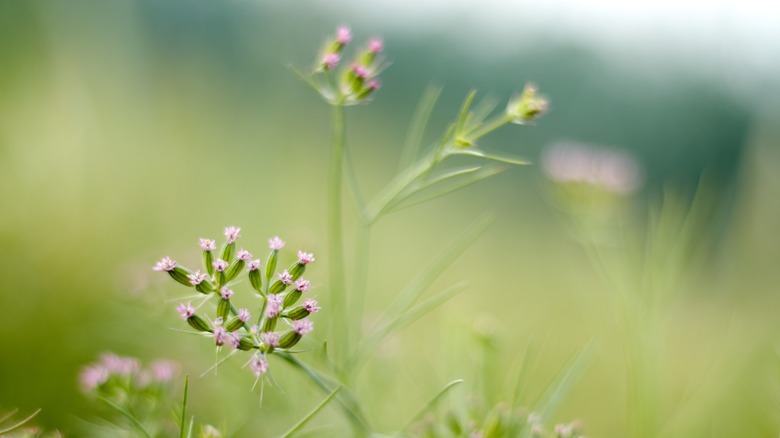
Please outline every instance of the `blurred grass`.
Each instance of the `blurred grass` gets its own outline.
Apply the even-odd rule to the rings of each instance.
[[[77,370],[104,349],[147,358],[160,356],[178,359],[194,377],[211,365],[213,353],[195,338],[167,329],[180,326],[168,298],[179,293],[150,270],[162,254],[195,264],[197,237],[216,237],[225,225],[242,225],[245,243],[259,250],[268,236],[280,234],[293,246],[324,252],[324,190],[328,116],[326,108],[287,72],[285,64],[307,65],[320,40],[337,21],[292,13],[292,8],[241,3],[179,2],[62,3],[9,1],[0,5],[0,53],[5,61],[0,78],[0,261],[3,271],[0,329],[0,407],[44,408],[39,418],[42,425],[72,430],[76,417],[89,418],[92,407],[77,391]],[[636,82],[614,82],[619,72],[609,71],[581,50],[569,62],[585,71],[578,83],[555,68],[567,50],[547,45],[509,60],[462,62],[469,54],[445,51],[446,40],[419,43],[402,35],[386,35],[392,64],[375,104],[349,112],[350,144],[367,192],[374,192],[393,174],[415,97],[430,80],[446,84],[432,121],[434,135],[455,112],[465,90],[473,84],[501,97],[522,86],[519,78],[535,79],[553,98],[554,111],[536,127],[508,129],[486,143],[535,159],[542,145],[560,136],[630,146],[649,165],[649,189],[636,208],[655,198],[662,180],[672,179],[685,188],[705,167],[717,175],[716,194],[722,225],[704,238],[713,248],[700,271],[687,281],[652,335],[659,345],[658,391],[665,436],[762,436],[776,433],[780,423],[768,384],[777,373],[777,247],[778,198],[776,113],[754,118],[722,94],[682,83],[664,95],[637,91]],[[377,226],[371,260],[368,326],[418,270],[483,210],[495,211],[498,221],[430,290],[438,290],[464,278],[472,284],[463,295],[384,342],[356,386],[381,431],[400,426],[449,381],[466,378],[446,399],[464,399],[472,388],[503,400],[520,351],[532,337],[544,345],[527,394],[538,394],[571,353],[596,338],[595,362],[565,404],[559,419],[582,418],[589,436],[621,436],[626,432],[624,347],[603,284],[549,202],[538,167],[515,170],[443,200],[392,215]],[[279,388],[266,388],[262,408],[249,389],[251,376],[234,360],[215,377],[191,379],[191,408],[201,421],[222,424],[244,436],[280,434],[314,407],[322,396],[279,360],[271,363]],[[497,349],[489,370],[482,369],[473,325],[494,325]],[[312,423],[343,427],[335,415],[322,413]],[[326,306],[316,323],[326,325],[330,290],[316,291]],[[311,274],[315,283],[325,284],[326,259]],[[629,104],[639,107],[635,113],[622,111]]]

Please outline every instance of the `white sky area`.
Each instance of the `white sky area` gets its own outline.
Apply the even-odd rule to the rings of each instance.
[[[449,33],[462,44],[474,44],[475,50],[492,54],[508,51],[542,40],[573,42],[596,49],[602,56],[613,57],[627,68],[651,71],[658,65],[680,69],[719,81],[728,81],[732,87],[746,92],[760,84],[780,84],[780,0],[593,0],[589,1],[559,0],[329,0],[325,6],[336,12],[350,10],[371,24],[412,34]]]

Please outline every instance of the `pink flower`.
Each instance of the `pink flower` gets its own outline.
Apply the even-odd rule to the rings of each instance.
[[[260,269],[260,261],[261,260],[257,259],[249,262],[247,266],[250,271],[256,271]]]
[[[253,255],[247,251],[243,249],[242,249],[238,251],[237,256],[238,259],[243,261],[246,262],[250,261],[252,259]]]
[[[84,390],[89,391],[93,390],[107,381],[109,377],[109,372],[104,366],[98,365],[90,365],[92,366],[85,367],[80,374],[79,379]]]
[[[180,313],[180,317],[185,320],[186,320],[194,315],[195,311],[196,310],[192,307],[191,303],[186,303],[188,304],[180,303],[176,310]]]
[[[228,334],[227,330],[221,325],[216,325],[213,331],[213,336],[215,340],[216,345],[220,346],[225,344],[227,340]]]
[[[367,87],[371,90],[376,90],[380,88],[380,83],[376,80],[370,80],[367,85]]]
[[[216,259],[212,264],[215,269],[219,272],[223,272],[229,265],[227,261],[220,259]]]
[[[369,75],[369,70],[365,67],[359,64],[355,64],[352,66],[352,70],[354,74],[357,78],[367,78]]]
[[[224,287],[220,289],[220,294],[223,299],[228,300],[234,296],[234,291],[231,290],[226,287]]]
[[[245,323],[251,318],[251,315],[248,309],[244,308],[238,310],[238,319]]]
[[[383,42],[381,39],[375,38],[376,39],[371,39],[368,44],[369,49],[372,53],[376,54],[381,53],[384,47]]]
[[[269,248],[273,250],[280,250],[285,246],[285,242],[281,240],[278,236],[272,237],[274,238],[269,239]]]
[[[303,292],[307,292],[310,288],[310,282],[307,280],[301,278],[300,280],[295,281],[295,288],[300,291]]]
[[[304,307],[308,313],[314,313],[318,312],[321,308],[317,305],[319,303],[315,300],[310,298],[307,298],[304,302]]]
[[[331,70],[337,67],[341,59],[340,55],[336,53],[328,53],[323,56],[322,63],[323,67],[327,70]]]
[[[231,347],[235,349],[239,347],[241,339],[241,337],[238,333],[234,332],[233,332],[226,334],[225,343],[226,343]]]
[[[254,374],[258,377],[266,373],[268,369],[268,365],[267,361],[264,356],[259,355],[255,355],[250,361],[250,368]]]
[[[288,284],[286,285],[292,284],[292,277],[290,273],[286,270],[285,269],[282,273],[278,274],[279,280],[284,284]]]
[[[209,278],[208,274],[204,273],[202,273],[198,270],[197,269],[194,273],[186,275],[188,276],[187,277],[190,281],[190,285],[191,283],[194,287],[200,284]]]
[[[300,250],[299,250],[297,254],[298,254],[298,259],[300,264],[304,264],[304,265],[312,262],[316,260],[315,259],[313,253],[307,253]]]
[[[166,382],[172,380],[178,372],[179,367],[177,363],[173,361],[167,360],[158,360],[150,364],[153,380],[160,382]]]
[[[293,322],[293,331],[301,335],[305,335],[309,333],[313,330],[313,322],[307,319],[303,319],[301,320],[297,320]]]
[[[265,312],[265,316],[268,318],[274,318],[279,315],[284,300],[281,294],[269,294],[267,298],[267,302]]]
[[[216,244],[215,240],[212,240],[204,238],[200,238],[199,240],[199,244],[201,248],[205,251],[210,251],[216,249]]]
[[[141,368],[138,360],[134,358],[118,356],[118,355],[111,353],[106,353],[101,356],[101,363],[107,370],[109,374],[113,374],[125,376],[136,373]]]
[[[336,41],[342,45],[346,45],[350,43],[352,39],[352,35],[350,29],[347,27],[339,27],[337,30],[337,36]]]
[[[227,239],[227,243],[234,243],[240,236],[240,232],[241,228],[240,228],[232,226],[225,228],[225,235]]]
[[[152,270],[159,271],[172,271],[176,266],[176,262],[169,257],[165,257],[159,261]]]
[[[275,348],[279,346],[280,336],[278,333],[270,332],[263,332],[262,335],[262,340],[265,345]]]
[[[250,332],[254,337],[258,336],[260,332],[259,331],[260,329],[258,325],[254,325],[250,328]]]

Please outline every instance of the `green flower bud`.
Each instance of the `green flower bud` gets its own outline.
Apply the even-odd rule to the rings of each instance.
[[[235,331],[244,326],[245,323],[240,318],[236,317],[232,318],[225,327],[227,331],[231,332]]]
[[[293,281],[297,280],[298,279],[302,276],[305,271],[306,267],[306,265],[298,262],[295,262],[289,269],[289,273],[291,276]]]
[[[262,294],[262,281],[259,269],[250,270],[248,276],[251,284],[254,289],[258,292]]]
[[[224,243],[221,253],[221,259],[230,262],[235,255],[236,251],[236,246],[235,242],[230,243]]]
[[[210,276],[213,276],[214,272],[213,262],[214,262],[212,251],[208,250],[210,251],[204,251],[203,254],[203,262],[205,267],[207,271]]]
[[[269,291],[270,294],[277,294],[282,292],[286,289],[287,285],[283,282],[279,280],[277,280],[271,287]]]
[[[276,317],[274,318],[267,318],[263,324],[263,326],[261,330],[263,332],[271,332],[275,329],[278,318]]]
[[[176,281],[186,286],[190,287],[194,286],[190,282],[188,275],[192,275],[192,272],[186,268],[181,267],[177,266],[171,270],[167,271],[172,278]]]
[[[214,285],[210,282],[212,281],[204,280],[206,281],[203,281],[199,284],[195,286],[195,289],[200,292],[206,294],[210,293],[216,290]]]
[[[242,337],[239,344],[238,349],[240,350],[247,351],[258,347],[252,339],[248,337]]]
[[[266,268],[266,281],[270,281],[274,274],[276,269],[278,258],[278,250],[272,250],[268,258]]]
[[[537,95],[537,90],[534,85],[528,84],[524,89],[520,96],[511,101],[507,109],[507,115],[511,118],[513,123],[520,124],[525,124],[543,115],[549,109],[549,102],[545,97]]]
[[[294,304],[299,300],[302,295],[302,291],[295,289],[293,289],[286,295],[283,302],[283,306],[286,307],[292,306]]]
[[[227,320],[230,312],[230,303],[229,299],[221,298],[218,303],[217,308],[217,316],[223,318],[223,321]]]
[[[284,315],[286,317],[293,320],[299,320],[307,317],[310,313],[305,306],[300,306],[291,310]]]
[[[199,315],[193,315],[189,317],[188,316],[187,321],[192,328],[198,331],[205,332],[210,332],[211,330],[207,323]]]
[[[279,342],[279,347],[281,348],[288,349],[292,347],[298,343],[302,339],[302,335],[294,331],[287,331],[281,338]]]
[[[232,263],[224,273],[226,283],[231,281],[238,276],[238,275],[242,270],[244,268],[245,264],[244,260],[238,259]]]

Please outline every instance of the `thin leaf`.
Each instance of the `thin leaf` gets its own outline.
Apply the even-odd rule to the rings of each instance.
[[[118,405],[107,399],[103,397],[98,398],[128,419],[135,428],[143,435],[148,438],[152,438],[150,434],[145,430],[141,422],[134,416],[129,412]]]
[[[585,368],[589,365],[591,345],[590,342],[585,348],[560,370],[556,377],[552,380],[538,402],[534,404],[534,411],[540,415],[540,423],[545,424],[557,412],[564,399],[576,382],[584,372]],[[527,424],[523,436],[530,437],[531,431]]]
[[[13,409],[13,410],[9,412],[1,417],[0,418],[0,424],[1,424],[7,420],[15,415],[18,411],[18,409]]]
[[[503,166],[489,166],[481,167],[478,171],[466,174],[460,178],[450,181],[442,181],[443,183],[433,187],[428,187],[411,194],[406,198],[392,204],[387,211],[392,212],[418,205],[446,195],[488,178],[504,172],[508,169]]]
[[[485,153],[485,152],[475,148],[464,148],[462,149],[457,149],[450,151],[451,154],[458,155],[464,155],[473,156],[503,163],[517,165],[527,165],[531,164],[530,162],[519,158],[505,156],[501,154],[491,153]]]
[[[188,397],[188,384],[189,378],[188,374],[185,374],[184,394],[183,395],[182,409],[180,419],[180,438],[186,438],[186,413]]]
[[[423,94],[416,108],[402,149],[401,158],[399,164],[399,171],[405,168],[413,163],[418,154],[422,141],[425,129],[428,124],[434,106],[440,95],[442,88],[438,87],[429,86]]]
[[[479,125],[483,123],[486,118],[490,115],[499,103],[499,100],[494,98],[483,98],[479,103],[474,106],[473,112],[473,116],[472,120],[475,125]]]
[[[42,411],[40,408],[26,418],[22,420],[16,424],[7,428],[0,430],[0,435],[6,434],[11,432],[21,427],[30,421]]]
[[[303,74],[299,70],[292,66],[287,67],[303,82],[309,86],[315,91],[319,93],[320,90],[317,84],[308,76]]]
[[[360,431],[362,435],[368,435],[370,427],[361,409],[359,404],[352,393],[345,389],[338,395],[337,399],[348,419],[355,429]],[[278,356],[305,374],[323,391],[329,394],[334,388],[342,385],[325,376],[290,354],[284,352],[276,351],[272,353]]]
[[[476,96],[476,90],[471,90],[467,95],[462,105],[458,116],[456,120],[455,127],[455,133],[463,132],[467,122],[469,115],[469,111],[472,104]]]
[[[323,408],[332,400],[341,389],[343,387],[339,386],[334,390],[317,406],[296,424],[283,434],[281,438],[286,438],[291,436],[297,431],[301,428]]]
[[[458,379],[449,383],[441,390],[430,400],[418,410],[418,411],[411,419],[404,428],[403,430],[407,430],[416,422],[421,418],[428,412],[435,408],[438,403],[449,390],[456,386],[464,381],[463,379]]]

